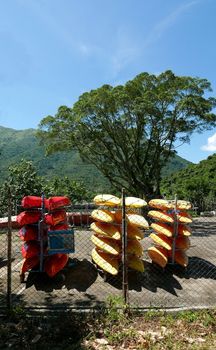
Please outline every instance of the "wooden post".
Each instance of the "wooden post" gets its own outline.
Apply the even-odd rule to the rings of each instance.
[[[11,293],[12,275],[11,277],[12,271],[11,267],[12,249],[12,227],[11,218],[12,212],[11,214],[12,209],[11,190],[9,186],[8,191],[8,223],[7,242],[7,306],[8,312],[11,308]]]

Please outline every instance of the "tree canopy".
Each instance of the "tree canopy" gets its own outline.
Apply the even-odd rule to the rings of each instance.
[[[82,157],[95,165],[116,188],[125,187],[128,193],[140,196],[147,195],[148,197],[159,194],[160,188],[161,170],[173,153],[178,143],[189,142],[191,134],[195,132],[201,132],[216,126],[216,115],[212,112],[216,104],[216,99],[212,97],[206,97],[206,92],[211,92],[211,85],[208,80],[186,76],[177,76],[171,71],[166,71],[157,76],[146,73],[142,73],[124,85],[115,86],[105,85],[97,89],[82,94],[72,108],[60,106],[55,116],[47,116],[40,122],[38,135],[45,143],[49,153],[61,150],[77,149]]]

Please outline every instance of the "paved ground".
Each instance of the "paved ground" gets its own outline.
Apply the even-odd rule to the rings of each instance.
[[[143,260],[145,265],[145,273],[129,272],[129,300],[133,306],[142,308],[149,307],[178,308],[183,307],[210,307],[216,305],[216,298],[215,294],[216,286],[216,218],[199,218],[194,220],[192,228],[191,247],[188,251],[189,263],[187,269],[169,265],[164,271],[150,262],[146,250],[153,243],[148,236],[142,241],[145,249]],[[65,281],[48,279],[44,273],[32,273],[27,276],[26,284],[20,284],[19,277],[19,271],[21,264],[20,241],[15,230],[13,234],[12,290],[14,303],[22,303],[29,307],[71,307],[75,308],[80,307],[89,308],[103,304],[109,295],[122,295],[121,288],[122,284],[121,277],[108,277],[106,282],[91,261],[92,244],[90,240],[91,232],[85,229],[75,231],[76,253],[70,255],[70,266],[64,271]],[[1,233],[0,238],[0,305],[5,306],[6,272],[6,233]]]

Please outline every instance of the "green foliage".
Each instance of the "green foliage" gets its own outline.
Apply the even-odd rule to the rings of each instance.
[[[146,321],[149,321],[155,318],[161,317],[164,316],[164,312],[157,309],[150,309],[144,313],[144,317]]]
[[[180,312],[177,314],[177,318],[185,321],[188,323],[194,322],[198,320],[199,320],[200,316],[200,314],[191,310],[186,311]]]
[[[22,305],[18,305],[14,307],[10,310],[9,309],[8,316],[14,320],[17,318],[23,317],[21,318],[25,319],[26,315],[26,311],[24,307]]]
[[[71,200],[73,204],[77,203],[88,202],[93,197],[93,193],[87,190],[87,189],[83,183],[67,178],[69,177],[59,178],[55,178],[50,181],[44,178],[37,175],[37,172],[35,167],[31,161],[21,160],[20,162],[9,167],[9,173],[7,181],[4,182],[0,188],[0,215],[2,216],[7,213],[8,209],[8,203],[9,189],[12,196],[12,214],[15,214],[17,210],[17,205],[20,205],[23,197],[29,195],[33,195],[40,196],[43,191],[47,198],[51,196],[68,196]]]
[[[118,296],[110,295],[107,299],[106,303],[106,307],[102,319],[104,336],[113,344],[121,342],[125,339],[134,337],[135,335],[134,330],[126,330],[122,329],[125,325],[129,324],[130,320],[127,310],[127,306],[125,305],[122,297]],[[119,325],[121,325],[120,328],[119,330]]]
[[[82,95],[72,108],[61,106],[55,116],[49,116],[43,119],[40,124],[39,136],[47,146],[48,152],[64,151],[68,149],[77,149],[81,157],[97,167],[103,174],[117,189],[124,186],[128,193],[142,197],[144,195],[151,197],[160,193],[159,186],[163,168],[174,152],[174,146],[178,142],[188,142],[191,135],[194,131],[202,132],[215,126],[216,122],[216,115],[211,112],[216,104],[216,99],[211,97],[205,98],[205,92],[211,90],[210,83],[205,79],[194,78],[185,76],[175,76],[173,72],[167,71],[157,76],[146,73],[140,74],[124,85],[113,87],[109,85],[105,85]]]
[[[9,190],[12,197],[12,202],[13,210],[12,214],[14,214],[16,210],[16,205],[20,203],[23,196],[28,195],[37,195],[42,192],[42,181],[38,176],[34,166],[31,161],[22,160],[17,164],[15,164],[9,167],[9,173],[7,181],[4,182],[0,189],[0,211],[2,215],[7,213]]]
[[[55,196],[66,196],[70,198],[73,204],[85,202],[90,202],[96,193],[88,191],[83,182],[80,182],[70,179],[67,177],[61,178],[57,177],[49,181],[45,182],[44,183],[43,189],[46,195],[46,197]]]
[[[107,298],[106,313],[106,320],[108,323],[117,322],[123,322],[127,320],[127,316],[124,314],[123,310],[126,310],[126,306],[125,306],[123,298],[119,296],[115,296],[111,295]]]
[[[194,206],[198,207],[198,211],[209,210],[215,210],[216,184],[216,153],[196,165],[191,165],[184,169],[178,172],[174,173],[167,177],[162,180],[161,186],[161,190],[166,193],[167,197],[173,197],[175,193],[181,198],[185,198],[192,202]]]
[[[11,189],[13,196],[17,198],[15,199],[20,199],[25,195],[36,195],[41,192],[42,189],[41,178],[38,177],[37,172],[32,162],[31,161],[27,161],[22,159],[20,162],[9,167],[9,175],[8,179],[6,183]]]
[[[123,329],[119,330],[106,328],[104,330],[104,335],[110,344],[115,345],[116,345],[128,342],[132,342],[136,343],[137,341],[137,333],[135,329]]]

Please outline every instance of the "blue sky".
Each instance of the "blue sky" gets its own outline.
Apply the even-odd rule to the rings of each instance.
[[[42,118],[49,114],[54,114],[60,105],[72,106],[82,93],[91,89],[97,88],[106,83],[113,85],[123,83],[144,71],[156,74],[171,68],[177,75],[190,75],[208,79],[212,84],[214,97],[216,93],[216,47],[215,43],[216,27],[215,21],[216,5],[216,0],[60,0],[1,0],[0,5],[0,43],[1,47],[0,62],[0,125],[17,129],[36,128]],[[178,148],[178,154],[191,161],[196,162],[206,158],[216,151],[216,129],[201,135],[193,135],[190,146],[186,145]]]

